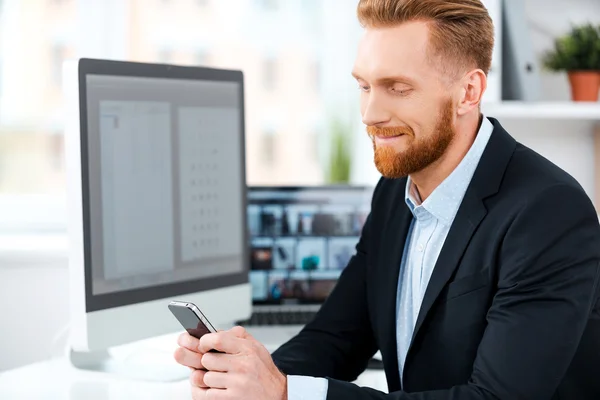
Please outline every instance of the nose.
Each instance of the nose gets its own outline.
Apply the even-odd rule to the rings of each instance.
[[[370,92],[364,96],[362,103],[362,122],[367,126],[383,125],[389,122],[391,118],[391,113],[386,108],[381,98],[375,92]]]

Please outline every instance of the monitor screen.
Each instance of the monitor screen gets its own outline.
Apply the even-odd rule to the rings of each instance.
[[[370,210],[372,188],[362,187],[251,187],[248,194],[248,223],[251,245],[250,254],[251,268],[250,277],[254,304],[320,304],[326,299],[355,250],[363,225]]]
[[[129,299],[110,301],[120,305],[137,301],[217,287],[219,277],[247,274],[246,236],[244,231],[246,208],[243,123],[243,97],[241,77],[212,79],[199,68],[183,68],[170,72],[163,66],[143,67],[147,69],[133,74],[131,69],[120,75],[114,71],[89,71],[80,78],[85,86],[85,102],[82,143],[87,152],[82,164],[88,192],[87,213],[87,267],[91,268],[91,295],[97,297],[109,294],[139,292]],[[93,308],[103,308],[100,303]]]

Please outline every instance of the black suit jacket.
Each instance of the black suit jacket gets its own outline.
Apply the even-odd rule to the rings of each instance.
[[[397,284],[403,249],[412,215],[404,201],[405,179],[382,179],[374,190],[371,213],[365,225],[354,256],[315,319],[294,338],[272,354],[276,365],[287,374],[327,377],[329,382],[328,399],[508,399],[566,399],[571,400],[600,399],[600,230],[597,213],[588,197],[574,179],[544,158],[514,140],[495,119],[494,130],[462,202],[437,261],[424,297],[405,364],[402,387],[398,368],[396,338],[396,308]],[[390,395],[350,384],[364,369],[369,359],[380,348]]]

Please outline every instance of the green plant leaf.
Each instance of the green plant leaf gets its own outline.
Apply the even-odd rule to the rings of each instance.
[[[600,26],[595,26],[591,24],[584,24],[586,25],[573,26],[568,34],[555,39],[553,49],[544,54],[542,60],[544,67],[550,70],[555,71],[596,70],[600,70]]]
[[[350,141],[351,129],[338,120],[334,120],[331,126],[331,130],[330,134],[331,138],[331,143],[327,181],[333,184],[340,184],[349,183],[351,166],[351,150]]]

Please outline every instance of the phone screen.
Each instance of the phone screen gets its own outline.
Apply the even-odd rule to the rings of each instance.
[[[214,329],[211,330],[210,328],[206,326],[204,322],[198,317],[194,311],[189,308],[181,306],[177,306],[169,305],[169,308],[174,315],[188,333],[192,336],[199,338],[208,333],[214,332]]]

